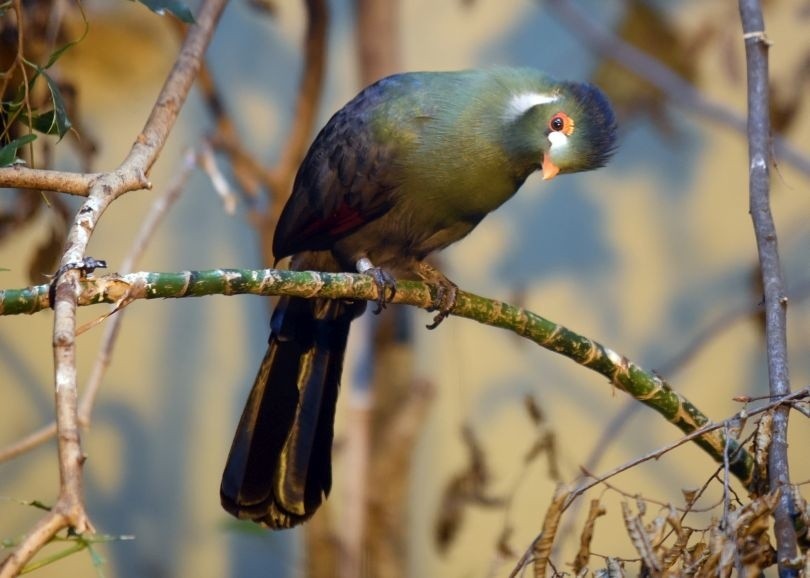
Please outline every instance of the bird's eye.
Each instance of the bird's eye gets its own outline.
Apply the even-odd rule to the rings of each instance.
[[[574,131],[574,121],[569,116],[562,112],[559,112],[552,117],[549,122],[549,128],[555,132],[562,132],[569,137]]]

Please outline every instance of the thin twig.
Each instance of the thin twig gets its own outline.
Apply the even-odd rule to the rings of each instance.
[[[202,143],[198,154],[197,154],[199,165],[208,176],[215,191],[219,196],[222,202],[224,212],[231,216],[235,214],[237,207],[237,198],[232,189],[228,181],[219,168],[210,143],[207,140]],[[192,163],[195,161],[192,156]]]
[[[684,369],[687,364],[710,343],[740,321],[750,318],[765,308],[763,303],[746,303],[731,308],[712,321],[692,338],[681,351],[655,368],[656,373],[672,377]],[[612,443],[619,439],[619,433],[630,423],[633,416],[640,411],[642,406],[631,400],[627,400],[606,426],[600,439],[588,456],[583,467],[588,471],[596,468]],[[810,297],[810,279],[806,279],[790,290],[790,299],[794,302],[803,301]],[[567,527],[565,533],[571,529]]]
[[[639,464],[650,460],[657,459],[681,445],[711,431],[725,428],[728,422],[739,419],[739,415],[736,415],[722,422],[709,424],[689,434],[670,444],[622,465],[597,478],[592,482],[585,485],[572,496],[572,500],[579,496],[585,491],[607,479],[619,474]],[[810,386],[792,393],[755,410],[746,410],[746,416],[752,416],[779,407],[785,407],[790,409],[789,401],[802,398],[810,394]],[[723,437],[730,443],[732,438]],[[735,458],[731,454],[730,459]]]
[[[739,4],[745,45],[748,85],[749,196],[750,210],[756,239],[764,293],[765,311],[765,327],[770,394],[775,400],[790,394],[787,352],[786,319],[787,300],[782,274],[775,226],[770,208],[770,179],[769,174],[770,154],[769,85],[768,56],[769,44],[765,35],[764,21],[759,0],[740,0]],[[798,576],[798,569],[790,566],[797,553],[797,538],[792,522],[793,504],[789,494],[785,489],[790,483],[787,446],[789,406],[780,406],[774,411],[772,441],[769,456],[769,486],[773,493],[779,492],[780,496],[774,512],[777,559],[780,578]]]
[[[586,472],[583,473],[591,477],[591,481],[581,483],[575,491],[571,493],[563,507],[563,511],[568,509],[579,497],[592,488],[603,483],[607,480],[640,464],[648,461],[655,460],[686,443],[714,430],[723,429],[729,420],[717,423],[711,423],[686,435],[672,443],[623,464],[598,477],[594,477]],[[810,393],[810,387],[806,387],[791,394],[752,411],[747,411],[745,415],[750,416],[765,412],[780,407],[790,408],[789,401],[805,397]],[[512,575],[513,576],[531,560],[536,542],[541,538],[538,534],[517,563]],[[729,419],[736,420],[740,417],[736,415]],[[734,459],[733,454],[730,459]]]

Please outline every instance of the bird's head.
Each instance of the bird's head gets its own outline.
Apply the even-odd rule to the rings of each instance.
[[[543,180],[549,180],[560,174],[591,170],[605,165],[615,151],[617,134],[617,126],[611,106],[603,92],[592,84],[571,82],[554,83],[549,92],[529,92],[515,95],[510,103],[510,111],[513,116],[515,128],[521,133],[523,144],[539,157],[533,160],[542,164]]]

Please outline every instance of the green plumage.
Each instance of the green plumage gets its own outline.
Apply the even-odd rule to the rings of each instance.
[[[422,261],[426,256],[464,237],[488,214],[509,199],[531,173],[542,168],[544,178],[602,167],[614,150],[616,130],[613,114],[602,92],[588,84],[556,81],[532,69],[497,68],[488,70],[408,73],[387,77],[363,90],[332,117],[315,139],[299,169],[291,195],[282,212],[274,237],[273,251],[277,260],[292,255],[292,268],[337,271],[363,270],[374,276],[383,293],[393,282],[391,275],[419,278],[438,285],[444,297],[436,324],[453,309],[456,286]],[[259,521],[273,528],[289,527],[310,518],[332,486],[330,459],[334,414],[345,345],[351,321],[365,309],[365,303],[283,298],[274,311],[268,349],[239,424],[223,476],[221,495],[223,506],[234,515]]]
[[[615,136],[614,117],[599,90],[587,84],[560,83],[535,70],[499,68],[489,70],[408,73],[388,77],[362,91],[330,120],[315,140],[300,169],[292,195],[282,215],[275,237],[274,249],[277,259],[304,250],[332,249],[345,269],[350,269],[362,254],[382,268],[399,259],[403,251],[419,260],[465,235],[487,214],[509,199],[532,172],[540,168],[549,145],[548,119],[559,110],[579,117],[568,147],[557,163],[562,174],[599,167],[612,152]],[[532,93],[557,97],[556,101],[517,111],[511,103],[515,99]],[[362,230],[368,236],[358,244],[350,240],[335,247],[335,242]],[[374,251],[376,245],[385,245],[384,250]]]

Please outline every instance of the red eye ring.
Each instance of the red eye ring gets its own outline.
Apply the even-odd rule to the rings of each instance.
[[[574,132],[575,124],[572,118],[563,112],[559,112],[552,116],[549,122],[549,129],[554,132],[561,132],[567,136],[569,136]]]

